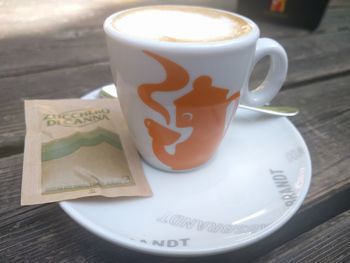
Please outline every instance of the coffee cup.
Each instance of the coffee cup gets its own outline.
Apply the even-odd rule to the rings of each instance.
[[[168,5],[170,6],[152,6],[133,8],[116,13],[107,18],[104,24],[112,74],[122,109],[136,146],[143,159],[154,167],[167,171],[186,171],[197,168],[207,163],[215,154],[240,102],[250,106],[261,106],[269,102],[279,91],[286,77],[288,64],[287,56],[282,46],[272,39],[260,38],[258,26],[248,18],[226,11],[202,7]],[[259,87],[251,91],[248,86],[250,76],[256,63],[265,56],[270,56],[270,67],[265,79]]]

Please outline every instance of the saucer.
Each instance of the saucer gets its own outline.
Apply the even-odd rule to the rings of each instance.
[[[110,199],[99,197],[59,202],[65,212],[81,225],[98,236],[116,244],[132,249],[154,254],[183,256],[216,254],[240,248],[257,241],[271,234],[288,221],[296,212],[301,205],[309,188],[311,177],[311,163],[308,149],[301,135],[289,120],[283,117],[272,117],[259,113],[239,109],[214,159],[203,167],[197,170],[185,173],[168,173],[156,169],[143,162],[145,173],[154,195],[147,198],[120,198]],[[99,90],[95,90],[82,98],[89,99],[98,98]]]

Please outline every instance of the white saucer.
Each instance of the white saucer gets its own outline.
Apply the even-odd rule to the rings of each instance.
[[[287,118],[274,117],[239,109],[216,157],[201,169],[187,173],[167,173],[153,168],[143,162],[145,172],[154,194],[151,198],[118,198],[114,199],[98,198],[91,198],[61,202],[60,204],[67,214],[84,227],[99,236],[119,245],[149,253],[167,255],[203,255],[214,254],[236,249],[260,240],[275,231],[288,221],[301,205],[309,188],[311,177],[311,164],[309,152],[301,135]],[[98,97],[98,90],[88,94],[84,98],[89,99]]]

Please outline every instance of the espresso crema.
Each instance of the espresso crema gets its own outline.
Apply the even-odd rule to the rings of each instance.
[[[121,33],[140,38],[169,42],[177,42],[200,43],[217,42],[235,39],[247,34],[252,30],[252,26],[244,19],[231,13],[209,8],[189,6],[150,6],[131,9],[120,13],[112,20],[112,25],[114,29]]]

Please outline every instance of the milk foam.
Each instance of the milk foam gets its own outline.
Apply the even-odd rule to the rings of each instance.
[[[155,40],[173,42],[213,42],[231,39],[244,35],[251,31],[251,26],[244,20],[239,17],[220,11],[206,8],[196,7],[173,6],[169,7],[161,6],[163,7],[147,7],[130,10],[116,17],[112,23],[113,27],[118,31],[125,34],[138,37]]]

